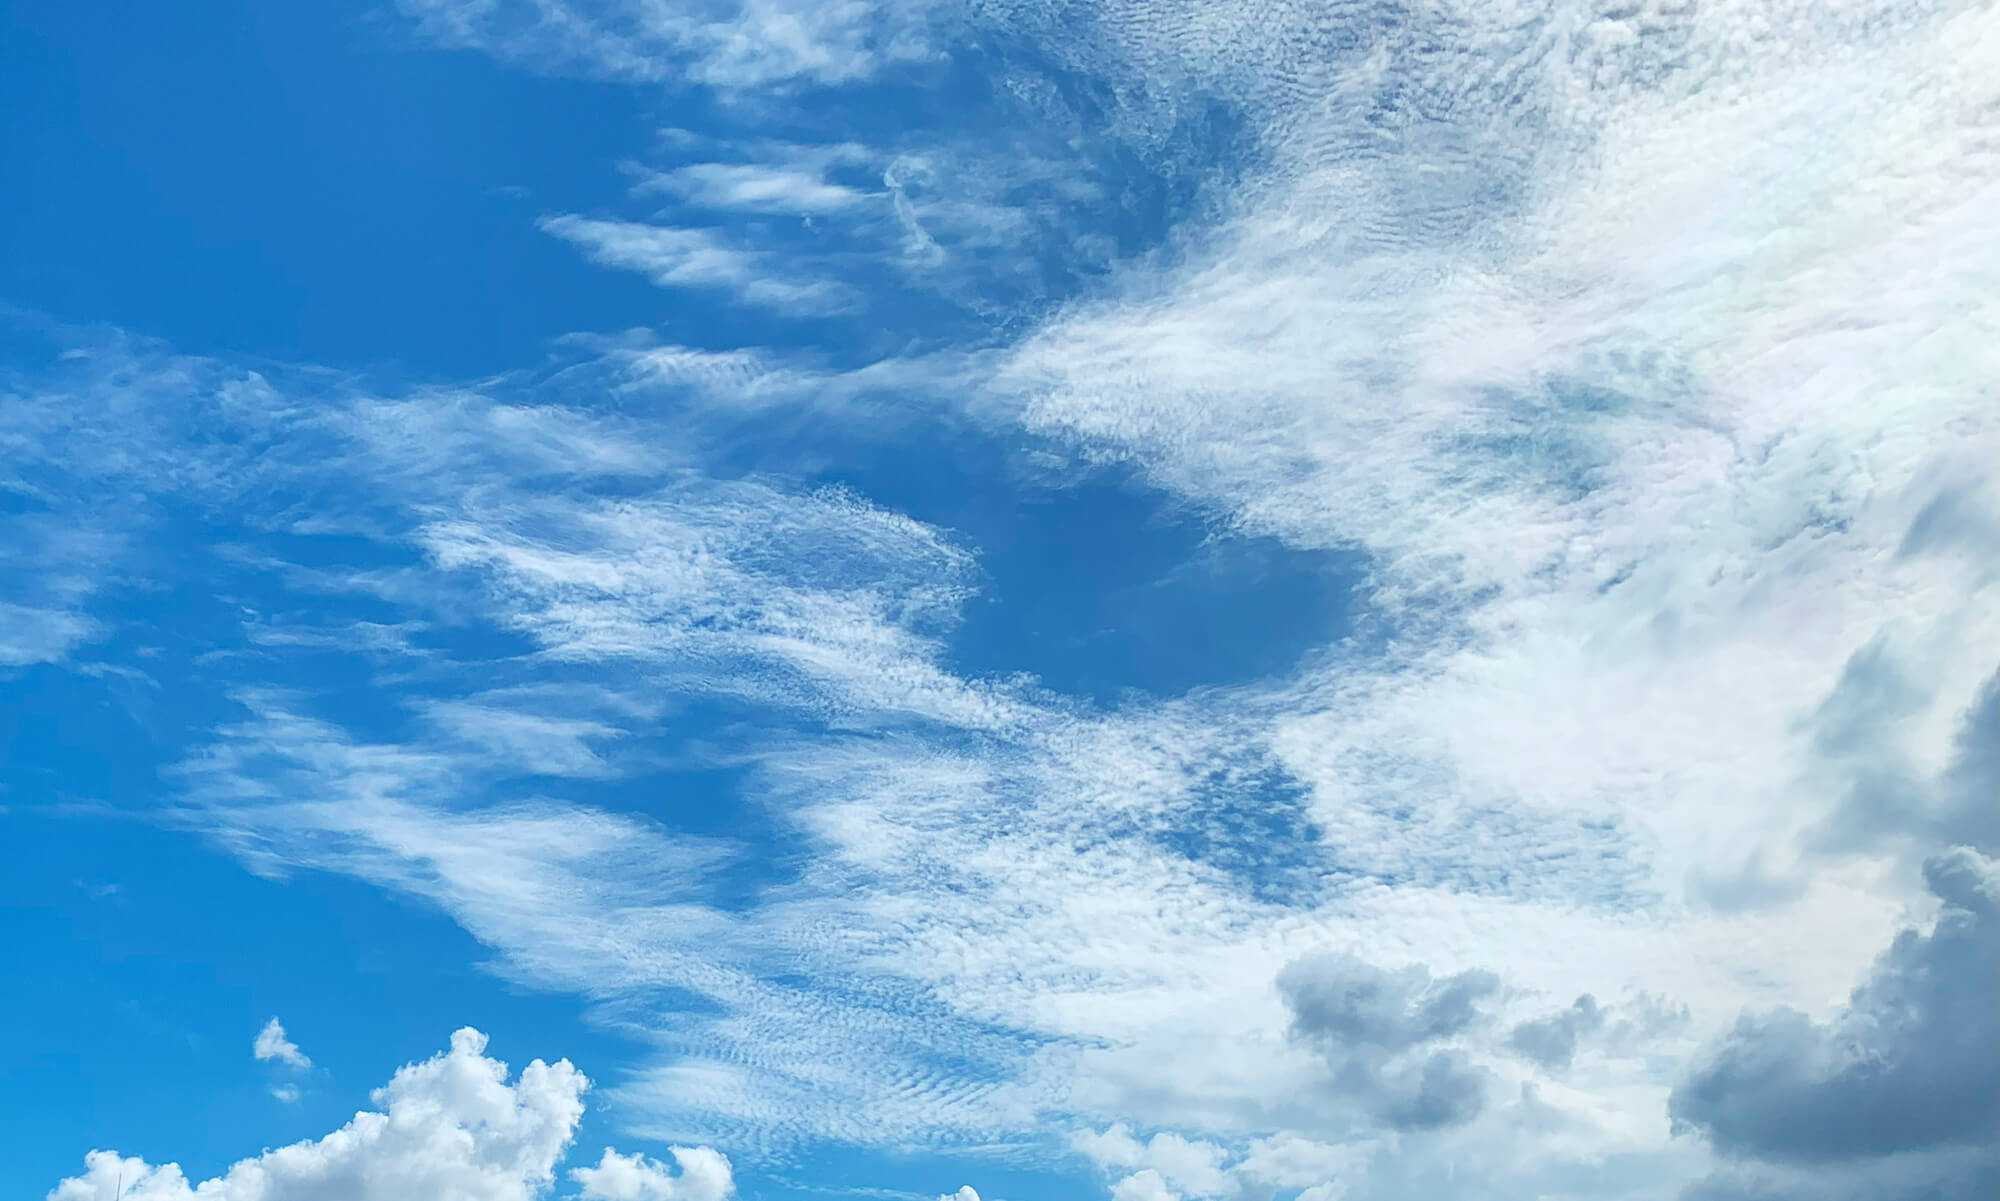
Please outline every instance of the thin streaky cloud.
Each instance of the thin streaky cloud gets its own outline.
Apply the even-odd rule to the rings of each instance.
[[[542,220],[543,230],[580,246],[590,258],[604,265],[639,272],[661,287],[710,289],[728,293],[742,303],[789,314],[814,314],[838,311],[851,305],[853,296],[842,284],[789,278],[780,273],[773,255],[732,247],[715,231],[561,215]]]
[[[950,1165],[912,1195],[1031,1168],[1111,1198],[1971,1198],[1999,1175],[1990,1075],[1968,1072],[1940,1030],[1991,1034],[1993,873],[1990,803],[2000,580],[1991,556],[2000,266],[1988,213],[2000,207],[2000,23],[1972,4],[1622,5],[993,4],[948,21],[926,7],[435,2],[405,6],[428,37],[538,68],[716,92],[759,136],[682,138],[638,190],[680,208],[645,221],[557,214],[540,225],[603,266],[775,315],[880,321],[888,358],[779,320],[730,346],[672,327],[570,337],[556,370],[413,388],[104,338],[8,381],[8,488],[35,509],[10,574],[25,670],[51,670],[117,624],[135,588],[180,585],[217,633],[180,686],[210,706],[169,757],[159,821],[203,836],[270,881],[331,872],[437,910],[478,940],[508,986],[569,996],[630,1050],[601,1078],[625,1150],[583,1148],[558,1167],[582,1084],[554,1066],[514,1084],[472,1031],[398,1081],[464,1070],[515,1116],[501,1198],[566,1180],[598,1196],[721,1196],[736,1178],[846,1154]],[[1089,666],[1093,637],[1202,587],[1180,537],[1342,563],[1344,617],[1274,669],[1176,687],[1064,691],[1054,670],[978,657],[996,619]],[[929,87],[940,43],[1003,104],[880,114],[871,131],[830,128],[893,89]],[[1796,1114],[1854,1115],[1874,1082],[1921,1100],[1849,1139]],[[1243,605],[1178,637],[1278,642],[1288,621]],[[786,257],[775,214],[808,215],[844,249]],[[1117,597],[1099,579],[1161,546],[1171,562]],[[83,1198],[130,1162],[100,1151],[59,1198]]]

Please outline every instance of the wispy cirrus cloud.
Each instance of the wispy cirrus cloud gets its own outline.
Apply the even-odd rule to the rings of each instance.
[[[564,215],[544,219],[541,228],[582,248],[593,260],[607,266],[640,272],[660,286],[723,290],[744,303],[788,313],[809,314],[837,311],[852,303],[852,293],[832,282],[786,278],[769,255],[732,246],[714,231]]]
[[[880,200],[881,196],[835,176],[863,177],[881,156],[867,147],[851,143],[819,145],[767,142],[729,144],[728,152],[739,157],[729,161],[694,161],[662,170],[636,167],[638,195],[668,195],[694,207],[725,212],[782,213],[808,216],[847,212]]]
[[[276,541],[242,557],[292,604],[368,598],[371,668],[394,686],[363,721],[312,695],[230,680],[244,716],[187,756],[180,816],[264,871],[338,870],[438,904],[530,983],[583,994],[654,1048],[616,1087],[632,1127],[671,1140],[702,1130],[749,1158],[821,1140],[1077,1154],[1122,1195],[1653,1196],[1730,1187],[1712,1161],[1757,1133],[1685,1081],[1703,1045],[1733,1074],[1756,1057],[1725,1035],[1745,1006],[1795,1005],[1796,1089],[1822,1096],[1828,1023],[1878,947],[1924,948],[1916,863],[1970,831],[1961,798],[1991,775],[1970,718],[1990,711],[1995,577],[1990,560],[1993,343],[1991,23],[1975,10],[1858,5],[1810,22],[1750,2],[1696,15],[1679,7],[1108,6],[1076,19],[1009,8],[1075,70],[1104,79],[1121,137],[1169,155],[1183,106],[1222,96],[1252,147],[1213,218],[1050,309],[1026,305],[958,353],[830,373],[781,348],[702,349],[600,340],[601,362],[540,384],[374,396],[350,381],[307,410],[283,385],[155,357],[89,377],[84,414],[117,414],[135,373],[233,412],[271,496],[315,495],[311,517],[230,480],[231,449],[194,448],[169,424],[51,418],[49,462],[114,461],[137,492],[225,497],[267,529],[363,531],[367,563],[317,562]],[[873,389],[1066,479],[1114,462],[1229,536],[1357,552],[1366,628],[1265,679],[1102,703],[951,666],[982,548],[936,522],[728,458],[705,426],[798,408],[861,425]],[[914,153],[884,166],[879,196],[786,148],[671,166],[645,186],[726,211],[813,211],[954,249]],[[825,299],[714,231],[557,216],[548,226],[613,266],[799,313]],[[674,23],[607,28],[567,8],[434,10],[450,35],[519,55],[593,55],[597,70],[639,78],[709,44]],[[731,770],[730,812],[765,823],[755,844],[608,791],[660,762]],[[864,70],[794,55],[727,77],[841,79]],[[1673,1096],[1709,1141],[1669,1133]],[[998,178],[1015,146],[965,167]],[[1006,238],[1075,231],[1024,219]],[[1065,263],[1097,252],[1050,236]]]

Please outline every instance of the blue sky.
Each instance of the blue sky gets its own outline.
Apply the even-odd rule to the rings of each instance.
[[[846,1195],[944,1201],[1399,1201],[1404,1198],[1979,1198],[2000,1183],[2000,851],[1994,382],[2000,372],[1997,20],[1975,4],[1852,2],[1806,16],[1783,4],[870,3],[411,0],[363,6],[14,4],[0,52],[0,679],[0,948],[21,983],[0,992],[0,1194],[66,1201],[713,1201]]]

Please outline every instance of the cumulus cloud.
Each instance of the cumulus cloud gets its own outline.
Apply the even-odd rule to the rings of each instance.
[[[1158,1187],[1189,1197],[1215,1197],[1232,1191],[1231,1176],[1225,1167],[1226,1151],[1221,1146],[1202,1140],[1192,1140],[1172,1131],[1160,1131],[1143,1143],[1136,1139],[1125,1124],[1117,1123],[1101,1132],[1082,1132],[1073,1138],[1072,1145],[1104,1169],[1139,1170],[1127,1176],[1119,1187],[1139,1189],[1142,1193],[1154,1188],[1153,1181],[1159,1181]]]
[[[2000,884],[1994,861],[1962,847],[1926,861],[1924,876],[1941,909],[1930,931],[1899,933],[1839,1014],[1826,1025],[1790,1008],[1745,1015],[1703,1055],[1695,1069],[1674,1088],[1669,1107],[1676,1125],[1700,1132],[1727,1156],[1825,1166],[1970,1145],[1995,1153],[2000,1114]]]
[[[1111,1201],[1180,1201],[1179,1197],[1167,1184],[1160,1171],[1148,1168],[1132,1174],[1118,1181],[1111,1189]]]
[[[177,1164],[154,1165],[99,1149],[85,1156],[85,1174],[62,1181],[48,1196],[50,1201],[112,1201],[121,1186],[125,1201],[378,1201],[418,1197],[457,1201],[531,1201],[549,1185],[583,1111],[588,1080],[565,1059],[551,1065],[537,1058],[511,1080],[505,1063],[485,1055],[487,1037],[470,1027],[452,1034],[449,1050],[421,1063],[404,1066],[371,1099],[378,1109],[358,1113],[344,1126],[321,1139],[296,1143],[238,1162],[217,1178],[191,1185]]]
[[[282,1025],[277,1017],[272,1017],[260,1030],[253,1043],[253,1057],[259,1061],[275,1061],[297,1070],[305,1070],[311,1068],[311,1060],[288,1038]]]
[[[1295,961],[1278,974],[1277,985],[1292,1015],[1292,1034],[1322,1050],[1334,1066],[1336,1084],[1392,1127],[1417,1130],[1462,1124],[1477,1116],[1483,1106],[1487,1072],[1471,1064],[1462,1051],[1449,1048],[1425,1049],[1465,1032],[1484,1016],[1478,1003],[1498,990],[1498,978],[1485,971],[1468,971],[1435,980],[1421,964],[1394,973],[1344,955],[1322,955]]]
[[[452,1034],[448,1051],[404,1067],[370,1096],[375,1109],[357,1113],[345,1126],[317,1140],[302,1141],[237,1162],[215,1179],[191,1183],[177,1163],[155,1164],[102,1149],[87,1153],[84,1173],[64,1180],[47,1194],[48,1201],[448,1201],[534,1201],[547,1195],[581,1118],[590,1081],[566,1059],[550,1064],[538,1058],[511,1077],[506,1063],[486,1055],[487,1037],[466,1027]],[[598,1165],[571,1170],[581,1201],[725,1201],[735,1193],[730,1161],[713,1147],[670,1147],[674,1166],[605,1148]],[[274,1048],[285,1040],[275,1020],[267,1028]]]
[[[1291,1133],[1255,1139],[1217,1142],[1163,1130],[1142,1141],[1121,1121],[1101,1131],[1081,1131],[1071,1137],[1071,1146],[1092,1161],[1105,1175],[1114,1197],[1194,1199],[1243,1198],[1251,1201],[1301,1189],[1328,1199],[1340,1195],[1341,1182],[1369,1159],[1367,1142],[1326,1143]]]
[[[956,1192],[939,1196],[935,1201],[980,1201],[979,1194],[969,1185],[963,1185]]]
[[[569,1176],[580,1186],[583,1201],[723,1201],[735,1192],[730,1160],[711,1147],[669,1147],[674,1167],[638,1154],[622,1155],[606,1147],[598,1164],[570,1170]]]

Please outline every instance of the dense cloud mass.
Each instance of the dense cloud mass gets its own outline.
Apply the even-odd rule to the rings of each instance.
[[[1591,994],[1583,994],[1568,1008],[1545,1017],[1520,1023],[1510,1033],[1507,1044],[1517,1052],[1547,1068],[1559,1070],[1570,1066],[1580,1039],[1601,1029],[1605,1022],[1604,1012]]]
[[[1458,1050],[1434,1045],[1466,1032],[1483,1016],[1478,1003],[1498,990],[1499,978],[1485,971],[1468,971],[1437,980],[1420,964],[1393,973],[1345,955],[1307,957],[1284,968],[1276,982],[1292,1015],[1292,1034],[1321,1050],[1332,1067],[1335,1085],[1392,1128],[1419,1130],[1454,1125],[1476,1118],[1483,1104],[1487,1075]]]
[[[1955,756],[1941,779],[1942,806],[1939,826],[1943,842],[1974,847],[1990,856],[2000,853],[2000,760],[2000,674],[1988,679],[1967,713],[1955,741]]]
[[[1917,849],[1918,853],[1943,846],[1968,845],[1990,856],[2000,849],[2000,699],[2000,675],[1984,680],[1962,715],[1952,742],[1952,755],[1943,769],[1930,776],[1895,748],[1892,731],[1928,704],[1928,690],[1880,639],[1854,654],[1815,719],[1815,743],[1834,776],[1841,800],[1820,836],[1825,848],[1843,852],[1866,852],[1886,845]]]
[[[1925,862],[1925,880],[1942,908],[1930,932],[1900,932],[1831,1024],[1820,1024],[1791,1009],[1743,1016],[1671,1095],[1674,1122],[1700,1131],[1726,1156],[1803,1164],[1836,1164],[1959,1147],[1983,1148],[1972,1162],[1992,1162],[2000,1117],[2000,881],[1993,861],[1963,847]]]

